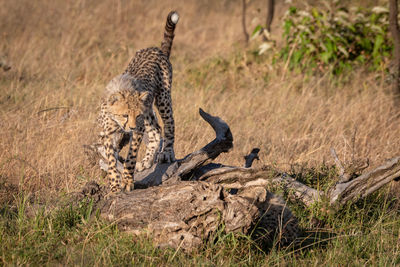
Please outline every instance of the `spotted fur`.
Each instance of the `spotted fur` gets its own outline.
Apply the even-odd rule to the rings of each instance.
[[[157,160],[161,162],[175,162],[174,147],[174,123],[171,98],[172,68],[169,58],[174,34],[175,26],[179,19],[178,12],[173,11],[168,14],[165,28],[164,39],[161,44],[161,48],[153,47],[137,51],[135,56],[131,61],[123,74],[113,79],[107,87],[107,95],[102,104],[99,120],[104,132],[104,143],[109,167],[108,175],[111,191],[116,192],[122,189],[129,191],[133,188],[133,178],[135,169],[137,152],[140,145],[144,132],[148,134],[149,140],[143,161],[137,167],[138,171],[150,167]],[[124,162],[123,178],[118,172],[116,166],[119,150],[119,143],[123,136],[129,134],[129,143],[128,154]],[[163,122],[163,139],[161,151],[157,154],[161,138],[161,132],[157,122],[157,118],[152,108],[154,103]]]

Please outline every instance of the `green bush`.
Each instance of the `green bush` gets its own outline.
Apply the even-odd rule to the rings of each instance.
[[[349,9],[329,6],[325,9],[321,8],[309,7],[304,10],[300,10],[292,6],[285,15],[284,24],[284,33],[285,43],[279,53],[279,57],[285,60],[291,69],[309,70],[326,72],[330,71],[334,74],[338,74],[357,65],[363,65],[367,64],[371,70],[386,69],[386,62],[391,53],[392,45],[388,31],[388,9],[383,7],[376,7],[372,9],[352,8]]]

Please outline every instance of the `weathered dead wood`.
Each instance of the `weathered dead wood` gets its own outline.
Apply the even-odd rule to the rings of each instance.
[[[187,248],[200,245],[212,232],[216,231],[220,224],[224,223],[228,231],[241,230],[246,233],[257,216],[257,209],[244,199],[235,197],[224,196],[223,187],[207,183],[187,183],[167,186],[154,187],[143,190],[138,190],[131,194],[125,194],[118,196],[111,201],[107,201],[101,209],[102,216],[110,220],[116,220],[118,225],[123,229],[135,233],[141,233],[147,230],[153,237],[156,243],[163,245],[168,245],[176,248],[180,247]]]
[[[332,146],[330,150],[332,157],[333,157],[337,168],[339,172],[339,182],[347,182],[350,178],[347,174],[345,177],[345,170],[344,166],[338,157],[336,151]]]
[[[362,175],[350,181],[341,183],[337,183],[334,187],[329,190],[329,199],[331,204],[335,204],[337,203],[343,205],[349,202],[353,202],[359,199],[359,198],[363,198],[378,190],[383,186],[387,184],[396,178],[400,177],[400,157],[396,157],[389,160],[384,164],[378,167],[373,170]]]
[[[246,168],[250,168],[252,165],[254,160],[259,160],[258,154],[260,150],[259,148],[253,148],[249,155],[247,155],[244,157],[245,161],[245,163],[244,167]]]
[[[212,170],[203,174],[199,179],[200,180],[222,185],[226,188],[232,188],[239,189],[254,186],[263,186],[269,189],[278,187],[284,190],[288,197],[292,200],[301,201],[305,206],[310,206],[324,198],[329,200],[330,205],[342,205],[356,201],[360,198],[366,197],[400,176],[400,157],[396,157],[388,161],[384,164],[376,168],[371,171],[350,180],[337,178],[339,181],[329,189],[327,194],[307,186],[297,181],[288,175],[270,167],[264,167],[260,169],[251,169],[236,167],[223,167]]]
[[[209,163],[221,153],[229,151],[233,146],[233,138],[228,124],[219,118],[212,116],[200,109],[200,116],[212,126],[216,133],[216,138],[199,150],[192,153],[172,164],[156,164],[148,170],[135,174],[135,188],[133,192],[119,194],[106,200],[104,199],[105,189],[92,184],[80,194],[96,200],[102,217],[116,222],[122,229],[136,233],[147,233],[152,236],[157,244],[187,249],[198,246],[215,232],[223,224],[226,231],[248,234],[255,225],[261,227],[255,232],[260,240],[270,240],[279,232],[282,244],[288,244],[296,238],[298,228],[296,220],[282,199],[267,191],[276,188],[283,190],[290,200],[302,202],[306,206],[311,206],[325,198],[333,206],[339,206],[369,195],[396,178],[400,176],[400,157],[394,158],[378,168],[357,177],[351,172],[347,171],[333,149],[331,151],[339,170],[338,182],[327,192],[322,192],[303,184],[286,174],[272,167],[265,167],[258,169],[242,167],[225,166],[220,164]],[[259,149],[253,149],[252,153],[246,157],[246,166],[250,166],[252,161],[258,157]],[[96,149],[99,155],[103,154],[101,146]],[[351,173],[348,177],[345,173]],[[195,180],[190,182],[184,180]]]
[[[162,180],[166,183],[167,179],[169,184],[174,183],[178,181],[183,179],[190,174],[195,170],[214,159],[222,153],[227,152],[233,147],[233,137],[229,127],[226,122],[218,117],[211,116],[211,115],[205,112],[200,108],[199,112],[202,118],[211,125],[214,130],[216,134],[215,139],[199,150],[192,153],[170,166],[164,175]]]
[[[296,237],[298,232],[297,220],[292,214],[282,199],[268,192],[263,187],[255,187],[244,190],[238,195],[228,194],[221,185],[205,182],[183,182],[176,184],[158,186],[126,193],[121,193],[110,199],[103,200],[104,193],[96,183],[89,183],[81,195],[97,200],[101,217],[114,222],[123,230],[136,234],[147,234],[152,237],[155,243],[160,246],[167,246],[189,250],[200,245],[214,234],[220,227],[224,227],[224,232],[236,232],[244,234],[257,233],[256,237],[263,242],[272,241],[275,236],[279,236],[279,241],[284,245],[292,243]]]
[[[345,183],[358,176],[357,174],[369,167],[369,159],[356,161],[353,157],[351,164],[351,165],[346,168],[345,167],[338,157],[336,151],[332,146],[330,150],[331,154],[334,159],[336,167],[339,172],[339,176],[338,183]]]
[[[200,109],[200,116],[212,126],[216,134],[215,139],[201,149],[170,165],[166,164],[157,164],[150,169],[140,173],[135,173],[135,191],[127,193],[122,193],[108,199],[104,199],[107,189],[90,182],[80,195],[92,198],[97,202],[102,217],[115,222],[124,230],[139,233],[146,232],[152,236],[157,244],[162,246],[166,245],[178,248],[190,249],[199,245],[217,230],[219,226],[223,225],[226,232],[238,232],[246,234],[257,225],[254,232],[257,239],[263,242],[272,240],[278,234],[280,243],[286,245],[294,241],[297,235],[298,229],[297,221],[288,208],[284,200],[270,193],[262,186],[253,186],[246,188],[242,188],[238,194],[228,194],[224,187],[214,183],[197,181],[189,182],[181,181],[223,166],[215,164],[203,165],[214,159],[221,153],[229,151],[233,145],[233,139],[232,134],[227,123],[217,117],[212,116]],[[101,146],[97,146],[97,154],[105,156]],[[253,151],[251,162],[257,157],[258,151]],[[149,187],[162,184],[157,187]],[[147,188],[141,190],[137,188]]]
[[[225,188],[230,189],[230,188],[239,189],[247,188],[257,186],[261,186],[268,189],[277,188],[283,189],[288,197],[293,201],[300,201],[307,206],[310,206],[321,199],[322,195],[319,191],[303,184],[297,181],[285,173],[281,173],[273,168],[266,166],[260,169],[253,169],[234,167],[224,167],[212,170],[202,175],[199,179],[201,180],[223,185]]]

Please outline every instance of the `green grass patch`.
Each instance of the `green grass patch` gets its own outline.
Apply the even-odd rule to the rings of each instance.
[[[157,247],[153,245],[150,238],[145,236],[136,236],[118,231],[117,226],[101,220],[96,214],[91,202],[82,202],[78,205],[67,205],[50,212],[38,209],[34,215],[27,216],[27,210],[31,205],[23,195],[17,196],[14,207],[4,205],[1,210],[0,225],[0,241],[2,245],[0,251],[0,263],[5,264],[28,265],[51,265],[56,264],[86,266],[91,265],[114,265],[118,266],[135,265],[157,266],[162,265],[200,265],[213,266],[218,265],[251,266],[274,265],[304,265],[322,263],[333,265],[362,264],[391,265],[400,264],[398,241],[400,234],[400,215],[396,207],[396,201],[382,191],[335,212],[323,208],[323,203],[310,209],[306,209],[293,203],[290,204],[299,219],[303,232],[296,245],[285,248],[274,246],[264,249],[258,246],[250,237],[231,233],[227,234],[221,229],[200,248],[190,252]],[[312,218],[318,218],[319,225],[312,224]]]

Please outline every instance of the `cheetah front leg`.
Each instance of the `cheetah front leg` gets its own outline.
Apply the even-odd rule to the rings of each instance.
[[[118,131],[119,127],[116,123],[109,119],[106,123],[104,129],[105,127],[104,145],[105,147],[108,166],[108,170],[107,173],[109,185],[112,193],[116,193],[121,191],[121,176],[117,169],[118,151],[117,145],[114,138],[114,134]]]
[[[137,171],[141,171],[145,169],[149,168],[153,165],[155,161],[155,157],[159,149],[160,140],[161,136],[160,126],[158,125],[157,118],[153,111],[151,111],[150,114],[146,115],[144,121],[144,125],[148,138],[148,143],[146,147],[145,157],[144,158],[136,167]]]
[[[163,123],[163,144],[161,152],[158,156],[158,162],[163,162],[170,163],[175,161],[174,148],[174,132],[175,128],[172,107],[172,103],[170,93],[167,91],[165,91],[156,96],[156,106],[162,119]]]
[[[124,163],[123,179],[122,188],[129,192],[133,189],[134,175],[135,168],[138,149],[140,145],[142,139],[143,133],[143,131],[138,131],[134,130],[130,135],[130,138],[128,151],[126,159]]]

